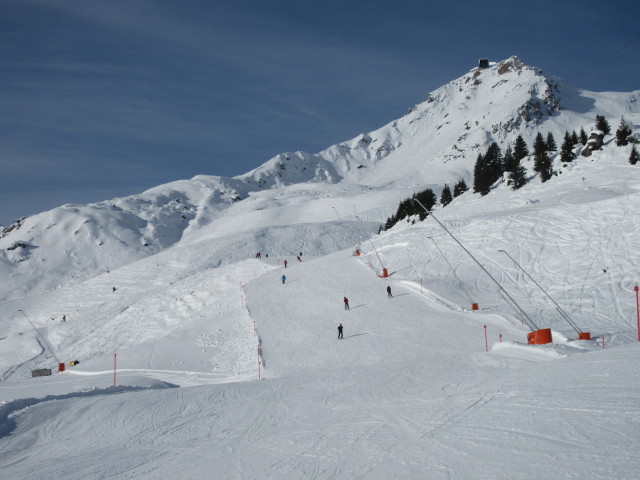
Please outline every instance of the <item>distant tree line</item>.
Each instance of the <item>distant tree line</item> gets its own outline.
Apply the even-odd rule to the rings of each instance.
[[[529,149],[522,136],[518,135],[512,145],[508,144],[503,152],[496,142],[491,143],[484,154],[479,153],[474,167],[473,192],[483,196],[488,194],[497,181],[507,175],[507,183],[515,191],[528,183],[527,170],[521,163],[530,153]],[[403,219],[417,216],[422,222],[428,215],[416,201],[416,199],[430,211],[439,201],[432,189],[425,189],[402,201],[395,212],[378,231],[388,230]],[[558,151],[555,139],[551,131],[544,137],[539,131],[534,140],[532,156],[534,161],[533,170],[538,173],[543,184],[555,174],[552,167],[552,154]],[[574,149],[579,144],[586,145],[589,138],[582,127],[579,133],[566,131],[559,152],[559,159],[564,163],[572,162],[575,158]],[[625,146],[634,142],[629,159],[629,163],[635,165],[640,159],[632,133],[632,129],[623,116],[616,132],[616,145]],[[454,199],[469,189],[464,180],[460,180],[453,188],[453,192],[448,184],[444,185],[439,202],[444,208]],[[595,129],[607,134],[611,133],[611,127],[604,116],[596,115]]]

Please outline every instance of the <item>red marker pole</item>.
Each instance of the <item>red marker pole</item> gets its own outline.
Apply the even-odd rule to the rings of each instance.
[[[487,331],[487,327],[485,324],[484,327],[485,340],[486,348],[487,353],[488,351],[488,346]]]
[[[640,318],[639,297],[639,287],[637,284],[634,288],[636,295],[636,309],[637,315],[638,335],[638,340],[640,343]]]
[[[499,335],[500,343],[502,343],[502,334]]]
[[[116,363],[117,355],[118,354],[114,353],[114,376],[113,385],[115,388],[116,384]]]
[[[260,353],[260,344],[258,344],[257,353],[258,351],[258,378],[260,381],[261,377],[261,370]]]

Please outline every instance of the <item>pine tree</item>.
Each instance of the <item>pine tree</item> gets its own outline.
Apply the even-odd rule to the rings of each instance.
[[[551,131],[547,134],[546,143],[546,149],[548,152],[552,152],[557,150],[557,148],[555,140]]]
[[[579,142],[578,136],[574,130],[571,135],[572,143],[573,141],[573,146],[577,145]]]
[[[454,187],[454,198],[459,196],[461,195],[469,189],[464,180],[460,180]]]
[[[533,154],[535,156],[539,156],[547,151],[546,146],[546,144],[542,135],[539,131],[534,141]]]
[[[513,153],[515,161],[519,161],[526,157],[529,153],[526,143],[520,134],[516,139],[514,145]]]
[[[622,117],[618,128],[616,132],[616,146],[626,146],[628,143],[628,137],[632,134],[632,130],[623,117]]]
[[[429,211],[431,211],[433,207],[437,202],[437,197],[432,189],[427,189],[413,196]],[[424,220],[428,214],[418,205],[412,201],[412,202],[416,207],[420,220]]]
[[[520,164],[522,163],[517,162],[509,176],[509,181],[510,179],[512,189],[515,190],[519,189],[527,183],[526,172],[527,174],[525,167]]]
[[[503,172],[502,154],[500,149],[496,142],[492,142],[488,148],[484,156],[479,153],[474,170],[474,192],[479,193],[484,196],[489,193],[492,185],[502,176]]]
[[[441,195],[440,202],[443,207],[445,207],[451,202],[453,198],[452,195],[451,190],[448,184],[445,184],[442,191]]]
[[[474,167],[473,192],[476,193],[481,193],[484,189],[484,159],[483,155],[479,153]]]
[[[573,159],[573,149],[574,145],[571,137],[568,132],[565,132],[565,135],[563,143],[561,147],[560,154],[560,160],[563,162],[571,162]]]
[[[609,124],[605,117],[600,115],[596,115],[596,123],[595,125],[596,129],[601,131],[606,135],[610,133],[611,129]]]
[[[511,146],[512,145],[508,145],[505,151],[503,159],[503,163],[504,171],[507,172],[512,172],[515,167],[517,163],[515,160]]]
[[[581,128],[579,135],[579,141],[582,145],[586,145],[588,138],[588,137],[584,129],[585,128]]]
[[[542,154],[534,156],[534,170],[540,174],[540,178],[543,183],[550,179],[553,173],[552,168],[552,164],[550,159],[546,152],[542,152]]]
[[[631,153],[629,159],[629,163],[633,165],[635,165],[640,159],[640,155],[637,150],[635,145],[633,145]]]

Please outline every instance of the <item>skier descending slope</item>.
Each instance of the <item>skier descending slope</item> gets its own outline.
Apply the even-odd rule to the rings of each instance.
[[[344,297],[344,306],[345,310],[349,310],[350,309],[349,304],[348,298],[346,297]]]
[[[338,339],[343,339],[343,325],[340,323],[338,327]]]
[[[284,275],[282,275],[281,280],[282,280],[282,284],[285,284],[286,278],[286,276]]]

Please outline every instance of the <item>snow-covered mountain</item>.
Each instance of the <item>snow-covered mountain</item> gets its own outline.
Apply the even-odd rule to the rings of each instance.
[[[404,198],[429,186],[437,192],[463,178],[470,185],[475,159],[493,140],[503,147],[520,135],[531,145],[536,134],[552,132],[559,144],[566,130],[592,129],[596,115],[604,115],[615,130],[622,116],[637,130],[640,120],[639,93],[597,93],[580,90],[514,58],[476,69],[434,91],[402,117],[379,129],[315,153],[282,153],[249,173],[233,178],[202,176],[162,185],[140,194],[89,205],[68,205],[18,221],[0,232],[0,471],[13,478],[157,478],[160,471],[175,478],[201,478],[217,471],[220,478],[572,478],[632,478],[639,465],[632,451],[640,444],[640,417],[634,299],[639,260],[640,166],[628,164],[631,146],[619,147],[608,134],[602,149],[565,165],[554,159],[555,177],[543,184],[525,159],[530,182],[516,192],[499,180],[484,198],[469,191],[434,212],[508,292],[509,299],[434,221],[404,221],[379,235],[378,228]],[[525,315],[539,327],[553,329],[554,344],[534,347],[526,344]],[[505,253],[517,261],[594,341],[572,341],[578,334],[547,297]],[[31,370],[73,360],[81,364],[53,377],[30,379]],[[344,323],[346,341],[337,343],[335,327]],[[119,375],[115,389],[112,369],[117,351]],[[376,276],[384,266],[392,275],[383,281]],[[351,299],[349,312],[341,306],[344,295]],[[392,286],[394,298],[387,298],[385,286]]]
[[[5,229],[0,238],[0,274],[14,280],[5,284],[0,291],[4,296],[53,287],[74,279],[82,279],[154,254],[182,240],[207,236],[209,232],[241,234],[259,250],[265,247],[252,238],[260,224],[260,211],[277,204],[284,212],[290,210],[290,205],[277,203],[286,187],[294,186],[299,196],[296,205],[341,194],[341,188],[361,191],[364,199],[370,191],[385,190],[384,201],[360,201],[360,210],[366,211],[351,215],[352,205],[341,212],[350,218],[370,221],[365,236],[374,231],[393,210],[400,200],[415,191],[430,187],[438,193],[445,183],[452,184],[463,178],[470,185],[475,158],[492,142],[505,146],[521,134],[530,145],[538,132],[551,133],[560,141],[565,132],[592,127],[596,114],[604,115],[615,126],[623,115],[628,121],[640,123],[640,91],[628,93],[595,93],[577,89],[566,82],[525,65],[515,56],[486,68],[474,68],[467,74],[430,93],[425,101],[413,107],[407,115],[377,130],[330,147],[316,154],[301,152],[279,154],[254,170],[234,178],[201,176],[156,187],[141,194],[88,205],[68,205],[21,220]],[[300,213],[299,218],[282,218],[282,225],[333,221],[334,211],[328,207],[324,215]],[[237,218],[232,233],[222,217]],[[317,194],[312,184],[327,185],[326,193]],[[56,278],[43,272],[56,272]],[[14,245],[29,245],[10,250]]]

